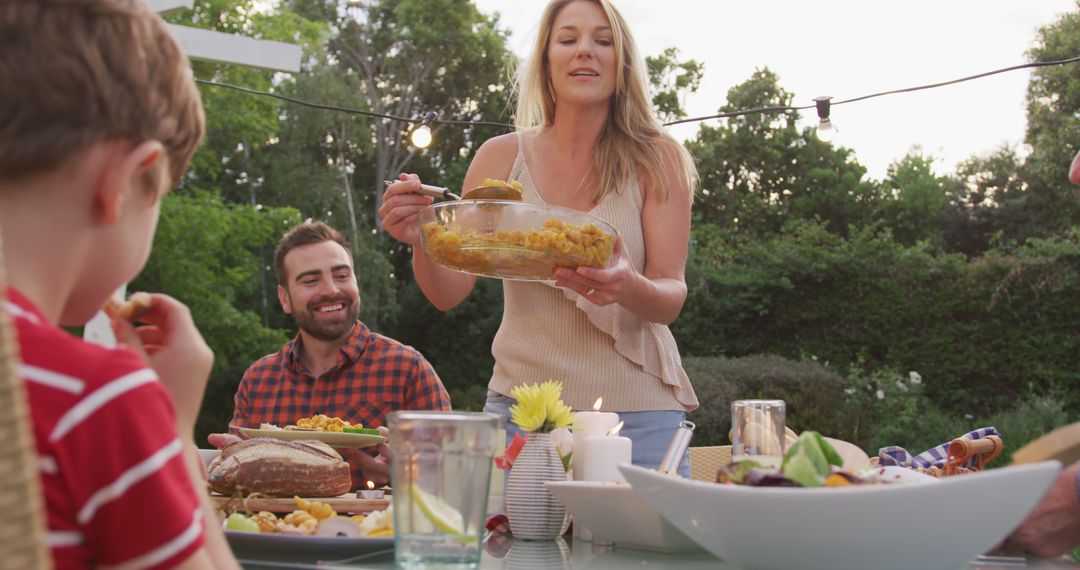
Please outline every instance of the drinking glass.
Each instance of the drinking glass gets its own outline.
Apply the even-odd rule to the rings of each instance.
[[[732,460],[752,459],[763,465],[779,468],[784,454],[785,432],[785,402],[781,400],[737,400],[732,403]]]
[[[488,413],[400,411],[388,414],[393,496],[395,557],[397,566],[407,568],[475,568],[479,564],[493,458],[496,447],[499,416]]]

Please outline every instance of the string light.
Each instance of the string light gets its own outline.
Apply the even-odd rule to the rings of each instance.
[[[437,120],[437,114],[433,112],[426,112],[423,116],[420,125],[411,132],[410,136],[410,140],[413,145],[420,149],[425,149],[429,147],[432,141],[432,137],[431,124]]]
[[[825,108],[826,118],[822,120],[820,106],[822,97],[814,98],[815,104],[802,106],[770,106],[677,120],[664,123],[665,126],[723,118],[737,117],[760,113],[774,113],[790,111],[799,111],[816,108],[819,114],[818,137],[825,140],[821,133],[825,122],[832,128],[834,136],[836,130],[828,116],[829,109],[833,106],[855,102],[882,96],[941,87],[1011,71],[1023,69],[1070,64],[1080,62],[1080,56],[1059,60],[1021,64],[948,81],[876,93],[833,102],[830,98],[825,98]],[[275,93],[261,91],[231,84],[195,78],[196,83],[230,89],[256,95],[269,97],[313,108],[368,116],[406,123],[415,123],[416,119],[346,107],[311,102]],[[420,126],[413,130],[410,137],[418,136],[419,140],[413,140],[413,144],[420,148],[425,148],[430,144],[431,126],[435,124],[447,124],[471,126],[489,126],[512,130],[514,126],[507,123],[488,121],[460,120],[441,119],[434,113],[428,112],[423,115]],[[425,145],[416,144],[424,141],[424,134],[417,134],[426,130],[427,141]]]
[[[828,143],[833,141],[837,132],[830,119],[830,106],[831,96],[819,96],[814,99],[819,122],[816,132],[817,138],[822,141]]]

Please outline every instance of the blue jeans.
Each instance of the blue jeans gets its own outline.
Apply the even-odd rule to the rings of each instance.
[[[677,411],[643,411],[639,412],[619,412],[619,417],[625,424],[620,434],[631,439],[633,443],[632,456],[632,464],[651,469],[658,468],[680,422],[685,420],[685,412]],[[500,415],[506,418],[507,444],[511,441],[516,434],[526,435],[510,419],[509,407],[517,401],[509,396],[489,390],[483,411]],[[686,479],[690,477],[688,454],[684,454],[677,472]]]

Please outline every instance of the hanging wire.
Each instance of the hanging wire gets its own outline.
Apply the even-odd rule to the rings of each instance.
[[[195,78],[196,83],[211,86],[230,89],[250,94],[278,99],[311,108],[361,115],[408,123],[420,122],[423,118],[411,118],[359,109],[320,103],[316,103],[276,93],[263,91],[227,83]],[[456,125],[471,125],[513,128],[510,124],[498,122],[486,121],[460,120],[437,119],[431,123],[438,123]]]
[[[420,123],[420,118],[412,118],[328,104],[316,103],[280,94],[258,90],[226,83],[196,78],[198,84],[231,89],[254,95],[269,97],[312,108],[367,116],[406,123]],[[1059,60],[1021,64],[947,81],[887,91],[831,102],[832,106],[840,105],[888,95],[918,91],[946,86],[1016,70],[1061,65],[1080,62],[1080,56]],[[815,108],[815,104],[800,106],[769,106],[676,120],[664,123],[665,126],[763,113],[773,113],[789,111],[799,111]],[[514,129],[513,125],[503,122],[440,118],[431,122],[435,124],[488,126]]]
[[[946,86],[1002,73],[1021,69],[1061,65],[1080,62],[1080,55],[1069,59],[1043,62],[1035,62],[1017,65],[947,81],[875,93],[858,97],[831,102],[832,106],[855,102],[882,96],[916,91]],[[815,108],[816,104],[801,106],[776,106],[759,108],[677,120],[665,123],[665,126],[722,118],[746,115],[756,113],[794,111],[800,111]]]

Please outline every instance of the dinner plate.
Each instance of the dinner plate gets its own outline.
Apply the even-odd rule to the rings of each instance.
[[[393,537],[367,538],[294,535],[272,533],[260,533],[225,530],[225,534],[230,546],[237,558],[270,559],[280,560],[283,556],[298,559],[326,559],[343,558],[382,551],[392,551],[394,547]]]
[[[251,438],[264,437],[286,440],[317,440],[333,447],[344,448],[360,448],[378,445],[385,440],[382,436],[341,432],[334,432],[298,430],[284,430],[260,429],[240,427],[239,431],[244,435]]]

